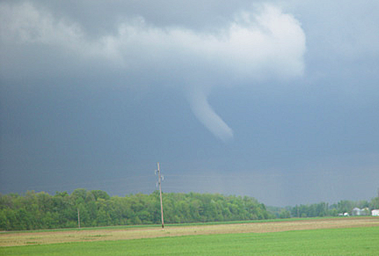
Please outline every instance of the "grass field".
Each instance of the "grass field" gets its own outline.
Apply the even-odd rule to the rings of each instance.
[[[329,219],[294,221],[261,223],[210,225],[169,227],[164,230],[153,228],[142,228],[128,229],[129,234],[137,234],[141,232],[149,238],[118,237],[114,236],[110,239],[112,233],[123,232],[122,230],[111,230],[109,234],[107,229],[80,231],[45,232],[52,240],[42,240],[37,236],[45,233],[41,232],[31,233],[17,233],[1,234],[2,244],[0,248],[0,255],[79,255],[83,256],[90,255],[232,255],[379,255],[379,218],[345,218],[341,219]],[[16,238],[30,245],[18,246],[7,246],[4,237]],[[54,234],[63,234],[72,236],[73,241],[59,241],[54,244]],[[81,233],[86,232],[86,236],[75,236],[73,232]],[[88,240],[84,239],[87,235]]]

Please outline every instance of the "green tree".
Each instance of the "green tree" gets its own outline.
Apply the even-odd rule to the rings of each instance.
[[[281,217],[279,218],[290,218],[291,216],[290,212],[288,210],[284,209],[281,210],[283,211],[281,211],[279,216]]]

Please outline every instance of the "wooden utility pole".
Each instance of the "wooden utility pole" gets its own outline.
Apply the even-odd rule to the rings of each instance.
[[[77,208],[78,218],[78,227],[80,230],[80,212],[79,208]]]
[[[161,213],[161,217],[162,229],[164,229],[164,222],[163,207],[162,194],[161,183],[162,179],[160,171],[159,161],[157,164],[158,171],[157,169],[158,175],[158,182],[160,194],[160,199]]]

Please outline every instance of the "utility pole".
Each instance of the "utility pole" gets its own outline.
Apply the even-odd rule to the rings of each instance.
[[[161,186],[162,176],[161,177],[159,162],[157,163],[158,181],[158,182],[160,194],[160,199],[161,213],[161,217],[162,229],[164,229],[164,220],[163,209],[162,192]]]
[[[80,230],[80,212],[79,208],[77,208],[78,218],[78,227]]]

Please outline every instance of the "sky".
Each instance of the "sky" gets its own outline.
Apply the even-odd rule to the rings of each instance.
[[[375,196],[379,187],[379,32],[379,2],[374,0],[352,1],[245,1],[177,1],[169,0],[145,1],[61,1],[36,0],[32,1],[0,1],[0,193],[24,193],[29,190],[44,191],[53,194],[57,191],[72,191],[77,188],[99,189],[118,196],[139,193],[150,193],[157,189],[155,171],[159,161],[164,180],[161,186],[164,192],[192,192],[252,196],[267,205],[278,206],[324,202],[336,203],[340,200],[369,200]]]

